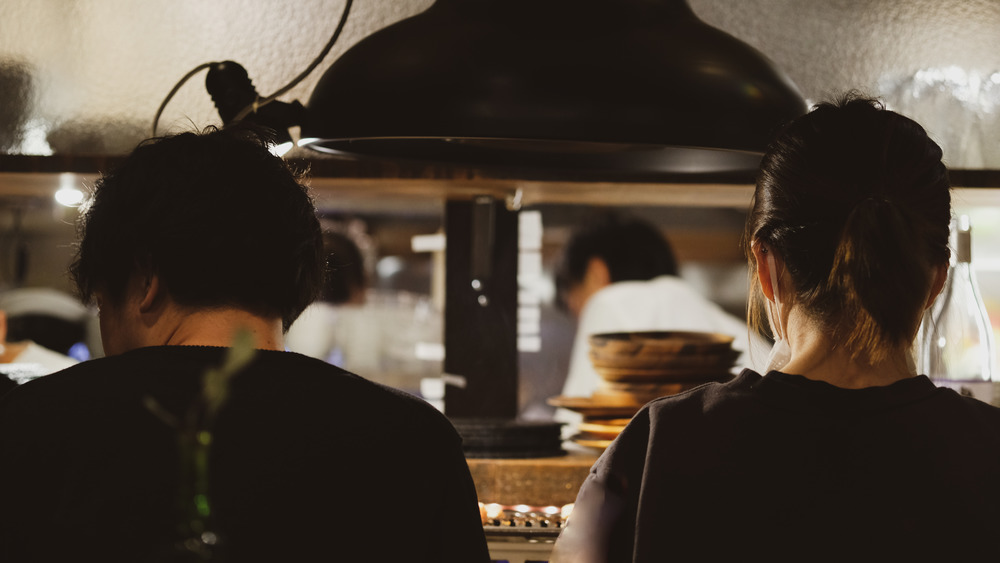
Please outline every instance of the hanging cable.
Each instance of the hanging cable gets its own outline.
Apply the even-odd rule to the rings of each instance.
[[[339,37],[344,27],[353,2],[353,0],[345,0],[345,5],[337,26],[333,34],[318,56],[314,58],[307,68],[290,82],[266,98],[258,98],[239,112],[232,122],[237,122],[261,107],[272,102],[279,96],[285,93],[302,81],[316,68],[329,52]],[[167,104],[185,82],[200,71],[220,63],[211,62],[199,65],[187,73],[171,90],[161,104],[154,118],[152,125],[152,136],[155,137],[160,117]]]
[[[162,113],[169,101],[176,93],[185,82],[200,71],[211,66],[214,63],[203,63],[190,71],[173,87],[159,107],[154,117],[151,130],[151,135],[155,138],[159,119]]]
[[[353,0],[345,0],[345,5],[341,17],[335,30],[331,38],[320,53],[310,64],[306,69],[290,82],[269,96],[257,100],[242,110],[233,120],[238,122],[248,114],[273,101],[279,96],[287,92],[299,83],[312,72],[329,52],[339,37],[344,27],[353,2]]]

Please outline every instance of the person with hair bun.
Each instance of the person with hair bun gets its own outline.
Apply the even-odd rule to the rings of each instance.
[[[824,103],[782,129],[763,158],[747,223],[746,245],[757,306],[749,309],[752,324],[767,321],[776,340],[763,375],[747,369],[731,382],[710,384],[647,404],[599,460],[579,492],[571,521],[558,540],[552,562],[766,559],[770,561],[997,560],[1000,550],[995,534],[1000,527],[1000,409],[933,384],[915,369],[912,346],[924,310],[932,304],[946,279],[949,254],[950,186],[941,151],[919,124],[859,95],[849,95],[834,103]]]

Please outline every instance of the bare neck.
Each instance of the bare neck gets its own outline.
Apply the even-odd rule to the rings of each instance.
[[[207,346],[219,346],[224,347],[232,345],[236,333],[240,330],[249,331],[254,340],[255,348],[267,350],[283,350],[283,342],[280,319],[266,319],[238,309],[212,309],[181,312],[170,317],[173,322],[165,322],[155,334],[160,345]]]
[[[786,320],[788,342],[792,352],[790,362],[780,370],[786,373],[800,375],[809,379],[826,382],[838,387],[856,389],[868,387],[885,386],[916,375],[911,362],[906,359],[910,351],[903,347],[892,350],[884,361],[874,364],[852,359],[847,351],[831,338],[828,331],[793,307]]]
[[[226,347],[231,346],[238,331],[249,331],[253,339],[255,348],[267,350],[283,350],[282,327],[280,319],[262,317],[240,309],[227,307],[205,308],[182,307],[166,297],[155,307],[140,312],[135,308],[129,308],[124,321],[108,327],[102,323],[102,334],[106,328],[111,332],[104,335],[106,352],[114,354],[141,347],[170,345],[175,346],[205,346]]]

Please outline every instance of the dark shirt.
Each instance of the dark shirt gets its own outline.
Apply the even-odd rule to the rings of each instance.
[[[232,380],[230,398],[215,424],[210,463],[210,497],[214,524],[229,547],[229,561],[390,561],[465,562],[489,561],[475,491],[457,433],[444,416],[419,399],[373,383],[325,363],[295,353],[259,351],[251,365]],[[197,394],[204,370],[220,364],[224,348],[170,347],[138,349],[119,356],[90,361],[22,385],[0,399],[0,482],[5,483],[0,508],[0,562],[67,561],[142,562],[175,538],[178,457],[175,431],[143,405],[147,396],[175,415],[183,414]]]
[[[645,407],[600,458],[579,493],[574,513],[556,545],[557,561],[931,561],[1000,560],[1000,409],[934,386],[925,376],[910,378],[885,387],[850,390],[775,371],[764,377],[747,369],[730,383],[706,385],[679,395],[658,399]]]
[[[17,383],[13,381],[4,374],[0,372],[0,397],[2,397],[5,393],[14,388],[17,387]]]

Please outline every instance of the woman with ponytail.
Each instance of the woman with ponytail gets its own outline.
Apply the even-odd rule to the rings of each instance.
[[[820,106],[787,125],[776,137],[762,161],[747,224],[746,245],[752,274],[751,324],[768,325],[775,341],[765,374],[745,370],[731,382],[710,384],[647,404],[602,456],[579,492],[573,516],[557,542],[553,561],[679,561],[762,560],[775,561],[1000,560],[1000,409],[937,387],[915,371],[912,346],[924,310],[933,302],[945,281],[949,256],[950,185],[940,149],[918,123],[883,108],[879,102],[853,95]]]

